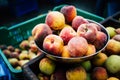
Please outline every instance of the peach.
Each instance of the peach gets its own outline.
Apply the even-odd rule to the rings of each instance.
[[[27,60],[19,60],[18,63],[21,67],[28,62],[30,61],[26,59]]]
[[[11,51],[7,49],[4,49],[3,52],[7,58],[10,57]]]
[[[120,28],[116,28],[118,29],[115,29],[115,32],[118,34],[120,34]]]
[[[120,42],[120,34],[116,34],[116,35],[111,38],[113,39]]]
[[[64,27],[60,32],[59,36],[63,39],[65,46],[69,41],[69,40],[77,35],[76,31],[71,27]]]
[[[81,36],[85,38],[85,40],[86,38],[88,42],[91,43],[96,39],[97,31],[96,25],[95,27],[94,25],[87,23],[89,24],[82,24],[78,27],[77,32],[78,36]]]
[[[19,55],[19,59],[21,60],[28,59],[28,51],[27,50],[23,50]]]
[[[93,43],[95,46],[97,50],[101,49],[104,45],[107,39],[107,36],[104,32],[98,31],[96,37],[95,41]]]
[[[110,77],[106,80],[120,80],[116,77]]]
[[[61,55],[62,54],[63,46],[64,48],[64,43],[61,37],[57,35],[53,34],[49,34],[51,35],[46,36],[43,42],[43,49],[48,52],[55,55]]]
[[[18,58],[19,57],[19,53],[17,52],[12,52],[9,57],[12,58]]]
[[[29,52],[28,57],[30,60],[36,57],[38,56],[34,53],[32,52]]]
[[[52,31],[48,25],[44,23],[39,23],[41,24],[37,24],[32,30],[32,36],[33,36],[35,41],[37,41],[41,46],[42,44],[44,39],[47,35],[52,34]]]
[[[96,67],[93,69],[92,76],[92,80],[107,80],[108,76],[108,74],[105,68],[103,67]]]
[[[66,78],[66,74],[64,70],[62,69],[59,69],[55,70],[55,72],[50,76],[50,80],[68,80]]]
[[[70,53],[70,56],[73,57],[79,57],[83,56],[87,53],[88,49],[88,43],[86,39],[85,38],[76,36],[77,37],[73,37],[68,43],[68,49]]]
[[[91,25],[96,27],[98,31],[101,31],[101,27],[98,25],[94,23],[88,23]]]
[[[47,15],[45,21],[45,22],[51,29],[56,30],[60,30],[64,27],[65,23],[65,18],[63,14],[58,11],[50,11]]]
[[[94,45],[92,44],[88,44],[88,50],[86,54],[85,53],[86,56],[94,54],[96,51],[96,49]]]
[[[106,50],[108,54],[120,54],[120,42],[113,39],[110,39],[108,42],[108,43],[105,49]]]
[[[26,49],[26,50],[30,48],[29,43],[29,41],[27,40],[23,40],[19,45],[20,48],[22,49]]]
[[[62,57],[69,58],[70,57],[70,53],[69,53],[67,45],[63,47],[62,56]]]
[[[10,64],[14,67],[18,65],[19,60],[16,58],[9,58],[8,60]]]
[[[21,53],[21,50],[19,48],[15,48],[15,52],[20,53]]]
[[[96,66],[103,66],[108,57],[107,56],[105,53],[99,52],[101,53],[98,53],[94,58],[93,56],[92,63]]]
[[[87,80],[87,73],[83,67],[81,66],[77,66],[79,67],[72,68],[67,70],[66,72],[66,76],[67,80]]]
[[[77,30],[80,25],[85,23],[89,23],[86,19],[81,16],[77,16],[73,19],[72,24],[73,29]]]
[[[10,45],[6,48],[12,52],[14,52],[15,48],[11,45]]]
[[[55,61],[50,60],[52,59],[46,58],[42,58],[39,63],[39,68],[41,72],[47,75],[50,75],[55,71],[56,65],[54,62]]]
[[[75,16],[76,18],[77,12],[75,6],[71,5],[67,6],[65,6],[61,8],[60,12],[63,13],[64,17],[65,15],[65,19],[66,23],[71,23],[74,18]]]
[[[36,53],[38,50],[38,49],[34,41],[32,40],[28,43],[30,43],[29,46],[30,44],[30,49],[29,50]]]

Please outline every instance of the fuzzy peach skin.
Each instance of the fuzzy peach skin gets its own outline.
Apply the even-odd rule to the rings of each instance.
[[[77,30],[80,25],[85,23],[89,23],[84,17],[80,16],[77,16],[73,19],[72,24],[73,29]]]
[[[51,29],[56,30],[60,30],[64,27],[65,23],[65,18],[63,14],[58,11],[50,11],[47,15],[45,21],[45,23],[49,25]]]
[[[64,44],[62,38],[60,36],[53,34],[51,34],[47,36],[46,37],[43,42],[43,49],[48,52],[54,55],[61,56],[63,50]]]
[[[77,37],[77,34],[75,30],[71,27],[64,27],[60,32],[59,36],[63,39],[65,45],[67,45],[67,44],[71,38],[75,37],[76,35]]]
[[[97,30],[96,26],[93,25],[89,23],[85,24],[82,24],[78,27],[77,32],[78,36],[84,37],[89,43],[91,43],[95,41],[97,33],[98,30]]]
[[[92,44],[88,44],[88,50],[86,54],[85,53],[86,56],[94,54],[96,51],[96,49],[94,45]]]
[[[39,23],[41,24],[37,24],[32,30],[32,35],[35,41],[36,41],[41,45],[42,44],[44,39],[47,35],[52,34],[52,31],[48,25],[44,23]]]
[[[104,32],[98,31],[96,37],[95,41],[93,43],[95,46],[97,50],[101,49],[104,45],[107,39],[107,36]]]
[[[107,70],[103,67],[96,67],[93,69],[92,76],[92,80],[107,80],[108,76]]]
[[[79,57],[83,56],[87,53],[88,49],[88,43],[86,39],[85,38],[76,36],[77,37],[73,37],[68,43],[68,49],[70,53],[70,56],[73,57]]]
[[[68,5],[70,6],[65,6],[61,8],[60,12],[63,13],[64,17],[65,15],[65,19],[66,23],[71,23],[75,16],[76,18],[77,14],[76,7],[72,5]]]

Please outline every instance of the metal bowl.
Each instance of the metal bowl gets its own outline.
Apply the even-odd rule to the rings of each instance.
[[[56,56],[51,54],[47,52],[43,49],[42,45],[38,45],[40,44],[36,41],[35,42],[38,48],[38,49],[42,51],[42,53],[46,54],[46,58],[47,57],[55,61],[62,63],[78,63],[86,60],[90,60],[92,58],[106,47],[107,44],[109,39],[110,39],[109,35],[104,26],[99,23],[96,22],[92,20],[86,19],[90,22],[95,23],[101,27],[101,31],[105,33],[107,35],[107,39],[102,48],[96,51],[96,53],[86,56],[78,57],[65,58],[60,56]]]

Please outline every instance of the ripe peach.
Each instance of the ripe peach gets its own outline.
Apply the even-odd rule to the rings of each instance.
[[[15,48],[11,45],[10,45],[6,48],[12,52],[14,52]]]
[[[88,50],[88,43],[86,39],[85,38],[76,36],[77,37],[73,37],[68,43],[68,49],[70,53],[70,56],[73,57],[78,57],[82,56],[86,54]]]
[[[29,41],[27,40],[23,40],[19,45],[20,48],[22,49],[26,49],[26,50],[30,48],[29,43]]]
[[[20,53],[21,53],[21,50],[19,48],[15,48],[15,52]]]
[[[38,49],[34,41],[32,40],[28,42],[30,43],[30,49],[29,50],[36,53],[38,50]]]
[[[116,28],[118,29],[115,29],[115,32],[118,34],[120,34],[120,28]]]
[[[113,39],[110,39],[108,42],[108,43],[105,49],[106,50],[108,54],[120,54],[120,42]]]
[[[60,30],[64,27],[65,23],[65,18],[63,14],[58,11],[50,11],[47,15],[45,21],[46,24],[49,25],[50,28],[54,30]]]
[[[93,56],[92,63],[96,66],[100,66],[104,65],[104,64],[108,57],[107,56],[105,53],[99,52],[101,53],[98,53],[94,58]]]
[[[65,46],[69,41],[69,40],[77,35],[77,34],[73,28],[71,27],[64,27],[60,32],[59,36],[63,39]]]
[[[87,56],[95,53],[96,51],[96,49],[94,45],[90,44],[88,44],[88,50],[86,54],[85,55]]]
[[[62,56],[63,57],[69,58],[70,57],[70,53],[69,53],[67,45],[63,47]]]
[[[108,74],[105,68],[103,67],[96,67],[93,69],[92,76],[92,80],[107,80],[108,76]]]
[[[87,74],[85,70],[82,66],[77,66],[79,67],[72,68],[67,70],[66,72],[66,76],[67,80],[87,80]]]
[[[28,51],[27,50],[23,50],[19,55],[19,59],[21,60],[28,59]]]
[[[106,80],[120,80],[116,77],[110,77]]]
[[[98,25],[94,23],[88,23],[92,26],[95,26],[99,32],[100,30],[101,32],[101,27]]]
[[[76,18],[77,12],[75,6],[69,5],[70,6],[65,6],[61,8],[60,12],[63,13],[64,17],[65,15],[65,19],[66,23],[71,23],[74,18],[75,16]]]
[[[7,49],[4,49],[3,52],[4,53],[6,57],[10,57],[11,51]]]
[[[52,31],[48,25],[43,23],[39,23],[41,24],[37,24],[32,30],[32,36],[33,36],[35,41],[37,41],[41,46],[42,44],[44,39],[47,35],[52,34]]]
[[[32,52],[29,52],[28,57],[30,60],[36,57],[38,56],[34,53]]]
[[[64,44],[64,43],[61,37],[57,35],[53,34],[49,34],[51,35],[46,36],[43,42],[43,49],[48,52],[55,55],[61,55],[62,53],[63,48]]]
[[[17,52],[12,52],[9,57],[12,58],[18,58],[19,57],[19,53]]]
[[[107,36],[104,32],[98,31],[96,37],[95,41],[93,43],[95,46],[97,50],[101,49],[104,45],[107,39]]]
[[[22,66],[28,62],[30,61],[26,59],[27,60],[19,60],[18,63],[21,67]]]
[[[19,61],[18,60],[17,58],[9,58],[8,60],[13,67],[17,66]]]
[[[85,23],[89,23],[86,19],[81,16],[77,16],[73,19],[72,24],[73,29],[77,30],[80,25]]]
[[[120,34],[116,34],[116,35],[111,38],[113,39],[120,42]]]
[[[91,43],[96,39],[97,31],[97,30],[96,26],[95,26],[91,24],[87,23],[88,24],[82,24],[78,27],[77,32],[78,36],[81,36],[87,39],[88,42]]]
[[[55,70],[55,72],[50,76],[50,80],[68,80],[66,78],[66,74],[64,70],[62,69],[59,69]]]

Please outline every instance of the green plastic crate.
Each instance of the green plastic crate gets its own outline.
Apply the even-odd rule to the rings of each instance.
[[[16,25],[9,27],[11,28],[1,27],[0,30],[0,36],[2,36],[0,40],[0,44],[12,45],[16,47],[18,47],[18,45],[19,45],[21,41],[27,39],[30,35],[31,37],[31,31],[35,25],[40,23],[44,23],[46,14],[43,14],[43,15],[33,18],[29,20]],[[24,80],[23,77],[24,79],[23,75],[22,70],[17,70],[12,67],[12,66],[9,62],[7,58],[1,50],[0,51],[0,55],[4,61],[7,65],[7,66],[9,69],[11,74],[14,79],[15,80]]]
[[[16,25],[14,25],[8,28],[4,26],[2,27],[0,27],[0,34],[1,38],[0,40],[0,44],[13,45],[15,47],[19,47],[17,46],[21,43],[20,42],[26,39],[28,39],[29,36],[31,36],[31,32],[35,25],[40,24],[38,23],[43,23],[45,22],[45,18],[47,13],[43,14],[39,16],[33,18],[24,22],[20,23]],[[9,64],[8,60],[2,51],[0,49],[0,57],[1,55],[3,59],[10,71],[12,76],[17,79],[20,80],[24,80],[22,79],[23,77],[23,72],[22,70],[18,70],[14,69],[10,63]],[[82,10],[78,9],[77,10],[78,15],[80,15],[86,18],[91,19],[97,22],[99,22],[105,19],[98,16]],[[65,5],[61,5],[56,7],[52,10],[54,11],[59,10]]]
[[[80,15],[84,17],[85,18],[93,20],[97,22],[100,22],[104,20],[104,18],[91,13],[77,8],[77,15]],[[65,6],[65,4],[63,5],[57,6],[52,10],[55,11],[60,11],[60,9],[64,6]]]

